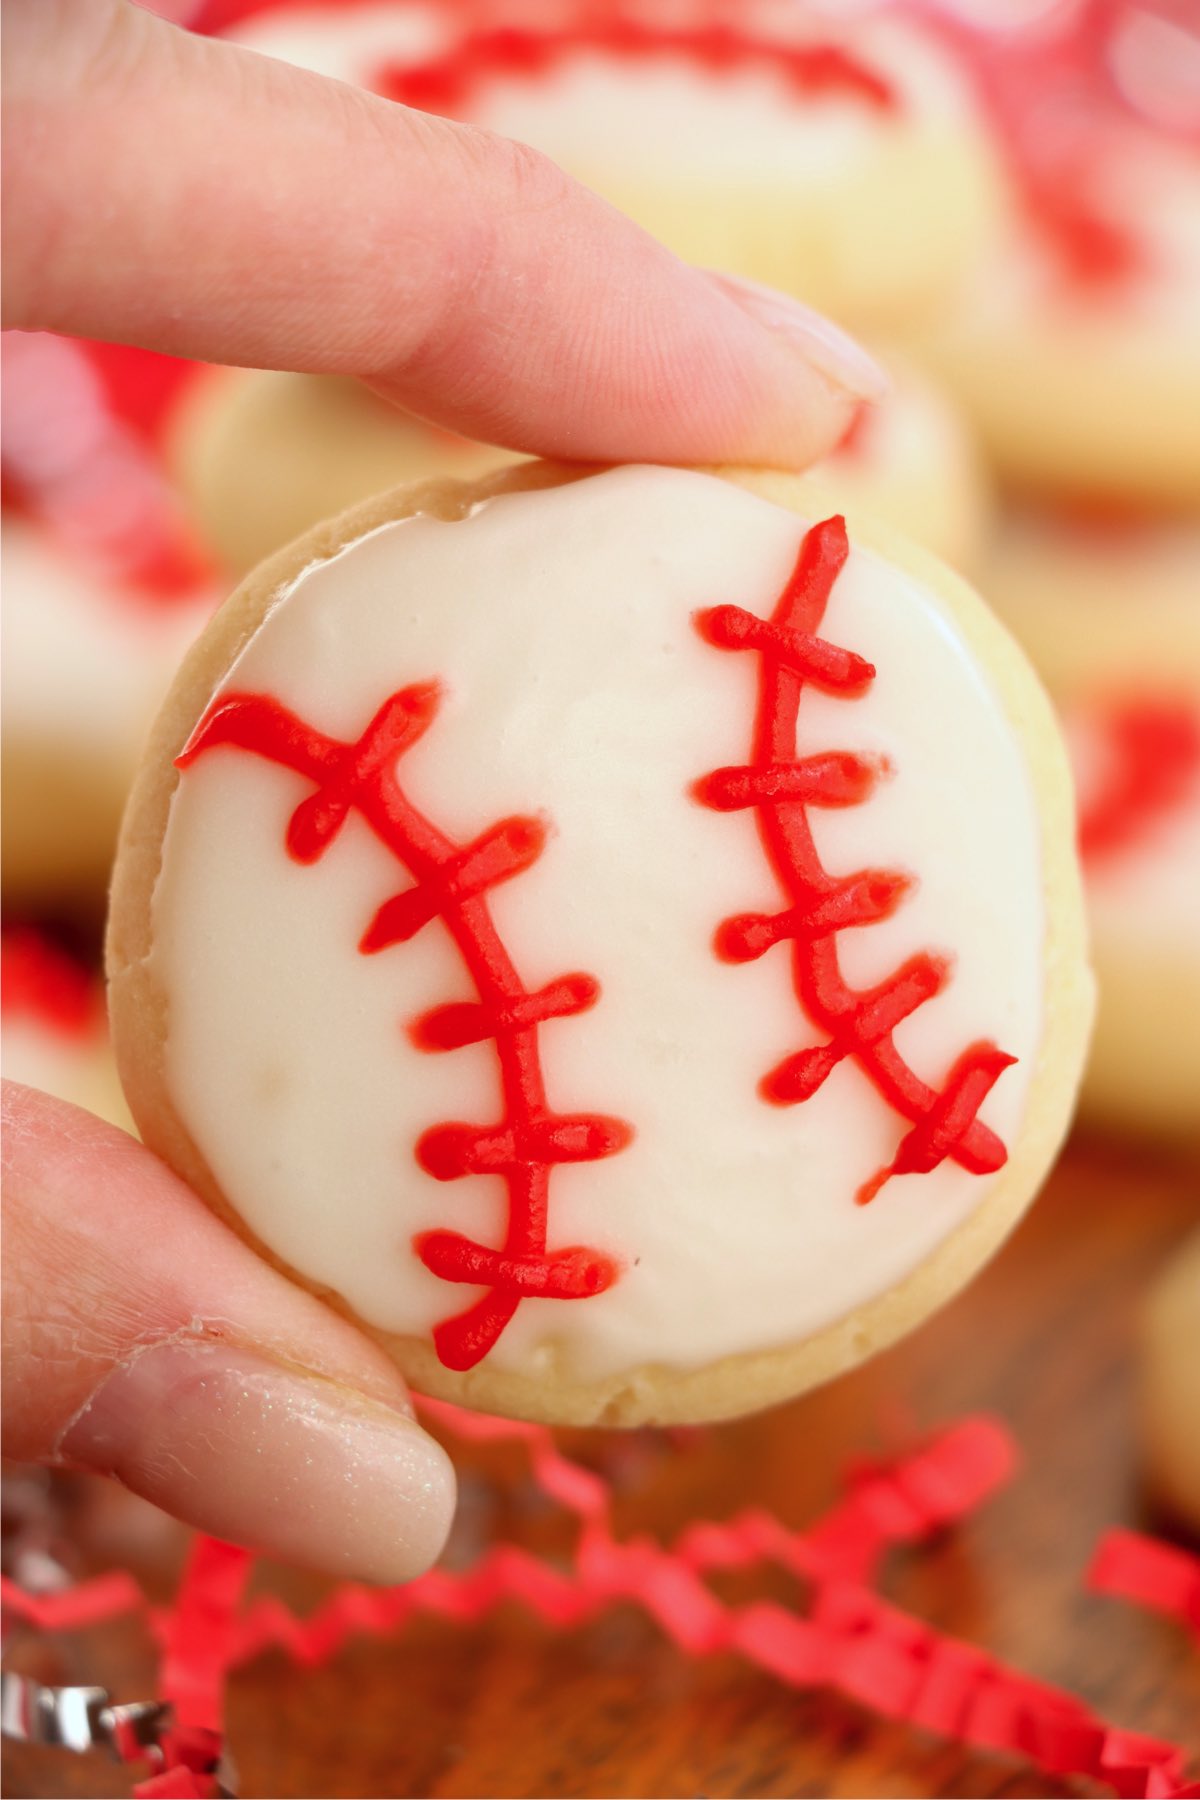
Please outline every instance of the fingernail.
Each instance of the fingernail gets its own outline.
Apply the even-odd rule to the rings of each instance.
[[[754,320],[790,342],[831,381],[860,400],[877,401],[889,391],[891,384],[888,374],[856,340],[823,315],[782,292],[747,279],[718,271],[704,271],[709,281]]]
[[[439,1555],[451,1523],[455,1496],[454,1471],[443,1449],[406,1413],[313,1373],[230,1343],[177,1339],[142,1350],[108,1376],[58,1445],[64,1461],[118,1478],[129,1488],[207,1532],[310,1568],[383,1584],[407,1580],[425,1571]]]

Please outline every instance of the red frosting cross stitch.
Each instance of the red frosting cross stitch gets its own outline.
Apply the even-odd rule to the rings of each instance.
[[[500,26],[468,28],[449,48],[423,63],[387,63],[371,77],[370,85],[386,97],[429,112],[459,115],[490,77],[537,78],[573,57],[590,54],[632,61],[660,58],[675,59],[716,75],[743,69],[763,69],[779,74],[792,92],[800,97],[831,93],[853,97],[871,109],[887,113],[898,109],[900,99],[893,85],[873,66],[833,40],[789,41],[756,33],[722,19],[686,26],[601,12],[596,16],[541,28]]]
[[[714,647],[760,656],[758,709],[749,764],[715,771],[694,784],[698,801],[719,811],[754,809],[763,846],[789,904],[778,915],[744,914],[723,921],[715,936],[716,953],[731,963],[755,960],[780,942],[791,942],[794,992],[805,1014],[828,1033],[827,1043],[795,1052],[762,1078],[759,1093],[772,1104],[789,1105],[810,1099],[841,1060],[853,1057],[892,1108],[911,1124],[892,1161],[860,1186],[856,1199],[866,1204],[893,1174],[927,1173],[949,1157],[972,1173],[992,1173],[1006,1162],[1005,1144],[975,1115],[1000,1074],[1016,1060],[987,1040],[968,1045],[952,1067],[940,1092],[926,1085],[906,1063],[891,1038],[895,1026],[944,988],[950,973],[946,959],[925,951],[913,957],[871,990],[851,990],[840,973],[836,934],[889,917],[912,883],[904,874],[871,868],[846,877],[833,877],[821,866],[808,818],[808,806],[856,806],[868,797],[883,769],[878,761],[845,752],[796,759],[796,730],[799,705],[805,681],[845,700],[863,695],[876,676],[871,663],[816,636],[833,587],[849,553],[844,521],[836,516],[814,526],[805,536],[794,568],[769,621],[725,604],[696,615],[697,630]]]
[[[622,1151],[633,1135],[628,1122],[601,1114],[557,1114],[548,1101],[537,1031],[545,1021],[575,1015],[595,1004],[600,986],[589,973],[566,974],[535,993],[526,989],[502,942],[488,908],[487,890],[529,868],[543,850],[547,826],[537,817],[506,818],[467,844],[456,844],[410,804],[397,781],[396,762],[426,731],[437,709],[439,690],[426,683],[390,695],[355,743],[328,738],[266,695],[228,694],[213,703],[176,761],[181,770],[220,745],[242,749],[292,769],[316,785],[290,816],[285,843],[295,861],[311,864],[326,851],[354,808],[413,878],[415,885],[382,903],[360,940],[359,952],[371,955],[408,940],[434,919],[441,920],[461,955],[479,998],[434,1008],[409,1026],[416,1047],[436,1053],[491,1039],[499,1062],[505,1116],[496,1124],[442,1123],[425,1132],[414,1148],[418,1164],[436,1179],[446,1182],[472,1174],[498,1175],[508,1190],[508,1220],[504,1243],[493,1248],[446,1229],[417,1234],[413,1244],[424,1265],[440,1279],[486,1288],[474,1305],[437,1325],[432,1336],[439,1359],[451,1369],[470,1369],[488,1353],[525,1297],[572,1299],[597,1295],[619,1278],[613,1258],[581,1246],[547,1250],[550,1177],[555,1164],[596,1160]]]

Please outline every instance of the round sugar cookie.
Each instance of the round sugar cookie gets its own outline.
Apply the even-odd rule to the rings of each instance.
[[[371,4],[269,11],[237,27],[240,42],[415,107],[463,120],[533,146],[617,206],[686,260],[772,284],[857,325],[911,324],[983,253],[1001,206],[1002,186],[989,129],[969,79],[937,36],[917,21],[878,15],[850,18],[805,5],[746,4],[720,18],[703,2],[661,9],[546,5],[498,24],[465,14],[421,48],[412,6]]]
[[[1200,1232],[1196,1232],[1177,1251],[1156,1283],[1145,1312],[1142,1330],[1140,1380],[1142,1438],[1148,1475],[1157,1495],[1196,1532],[1200,1533],[1200,1259]]]
[[[1127,128],[1106,138],[1081,176],[1077,212],[1067,207],[1065,170],[1050,217],[1018,212],[970,281],[922,333],[919,350],[965,408],[1000,474],[1015,486],[1040,496],[1107,497],[1193,511],[1200,507],[1200,152]]]
[[[465,439],[406,415],[354,380],[283,372],[213,368],[200,376],[174,415],[167,454],[199,534],[226,567],[241,574],[321,520],[386,489],[408,481],[446,477],[469,480],[513,459],[511,453]]]
[[[1065,756],[1045,697],[1017,649],[963,583],[918,551],[882,546],[808,511],[797,477],[625,467],[587,474],[533,463],[479,482],[402,489],[319,530],[249,577],[196,647],[160,717],[126,819],[113,893],[109,953],[113,1026],[125,1091],[144,1137],[271,1260],[367,1326],[420,1390],[521,1417],[615,1424],[722,1417],[764,1406],[832,1375],[895,1338],[966,1282],[1026,1207],[1066,1130],[1092,1006]]]
[[[30,926],[5,926],[0,941],[0,1072],[7,1078],[73,1103],[128,1131],[133,1129],[116,1070],[105,1015],[103,985],[99,976],[42,931]]]
[[[1080,796],[1080,837],[1099,1001],[1096,1026],[1082,1092],[1086,1114],[1102,1124],[1178,1138],[1200,1138],[1200,792],[1200,693],[1126,688],[1071,705],[1066,716]]]
[[[1067,701],[1121,690],[1200,696],[1200,517],[1154,517],[1113,508],[1013,508],[1005,514],[980,562],[980,589],[1026,651],[1053,695]]]

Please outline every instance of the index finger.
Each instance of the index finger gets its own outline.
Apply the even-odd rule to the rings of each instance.
[[[124,341],[209,361],[363,375],[413,412],[471,436],[538,453],[582,459],[761,463],[802,468],[842,437],[856,405],[887,385],[872,361],[833,325],[782,295],[692,269],[540,154],[492,134],[432,117],[229,44],[195,37],[118,0],[48,0],[44,6],[6,5],[5,323]]]

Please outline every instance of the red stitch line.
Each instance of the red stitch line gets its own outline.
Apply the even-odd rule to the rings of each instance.
[[[467,845],[456,844],[410,804],[397,783],[396,762],[429,727],[439,699],[437,686],[425,683],[391,694],[356,742],[345,744],[317,732],[269,696],[232,694],[215,701],[177,759],[184,770],[204,751],[223,745],[239,748],[291,768],[317,785],[291,814],[285,842],[293,859],[309,864],[327,849],[354,808],[413,877],[416,885],[383,903],[360,941],[359,952],[370,955],[407,939],[436,917],[449,930],[475,986],[479,1000],[435,1008],[409,1026],[411,1038],[421,1049],[441,1051],[492,1039],[500,1065],[504,1112],[495,1126],[448,1121],[425,1132],[414,1149],[419,1164],[439,1181],[477,1174],[500,1176],[508,1191],[508,1222],[503,1246],[490,1247],[448,1230],[416,1235],[413,1246],[426,1267],[442,1280],[484,1286],[488,1291],[467,1310],[437,1325],[432,1337],[443,1364],[459,1370],[473,1367],[495,1343],[524,1297],[577,1299],[601,1293],[619,1277],[614,1260],[582,1245],[547,1251],[550,1172],[558,1163],[590,1161],[618,1153],[633,1137],[627,1121],[593,1113],[559,1114],[548,1105],[537,1030],[545,1020],[579,1013],[596,1001],[599,985],[589,974],[567,974],[536,993],[525,989],[488,912],[487,890],[531,865],[543,848],[547,829],[539,819],[506,819]]]
[[[1120,150],[1122,125],[1141,116],[1116,79],[1113,34],[1121,9],[1105,5],[1105,11],[1085,3],[1082,8],[1061,8],[1057,29],[1039,30],[1035,55],[1028,31],[999,32],[955,18],[941,5],[921,4],[917,15],[949,44],[971,79],[992,126],[1018,200],[1035,232],[1059,264],[1064,278],[1086,289],[1111,290],[1154,271],[1153,246],[1133,219],[1119,217],[1105,206],[1095,180],[1105,150]],[[1046,129],[1052,117],[1057,129]]]
[[[570,22],[547,30],[512,27],[470,29],[446,51],[421,64],[384,64],[369,84],[390,99],[430,112],[459,113],[489,75],[538,76],[573,55],[589,52],[626,59],[654,56],[676,56],[717,74],[741,67],[763,67],[780,72],[797,94],[832,92],[851,93],[877,110],[889,112],[898,108],[899,96],[891,83],[843,46],[827,42],[794,44],[757,36],[726,22],[683,27],[612,17]]]
[[[762,1079],[759,1093],[772,1104],[794,1104],[810,1098],[844,1057],[856,1060],[894,1110],[913,1124],[891,1161],[858,1189],[857,1202],[868,1203],[892,1174],[929,1172],[948,1156],[973,1173],[993,1172],[1006,1162],[1006,1146],[975,1114],[1002,1071],[1016,1060],[988,1041],[973,1044],[961,1053],[940,1093],[926,1085],[908,1066],[891,1040],[894,1027],[942,988],[949,976],[946,960],[922,951],[871,990],[852,990],[840,975],[836,934],[890,916],[911,884],[909,876],[871,868],[846,877],[831,877],[820,864],[807,815],[808,805],[849,806],[866,799],[880,771],[866,759],[846,753],[796,759],[796,725],[805,680],[847,699],[862,694],[876,675],[870,663],[815,636],[835,581],[849,555],[844,520],[834,516],[805,533],[795,567],[768,622],[726,605],[696,615],[697,630],[718,649],[751,650],[761,657],[758,706],[750,764],[719,770],[693,788],[696,799],[717,810],[754,809],[766,855],[791,905],[778,915],[744,914],[725,920],[715,935],[715,952],[727,961],[753,960],[781,941],[792,941],[795,994],[806,1014],[829,1033],[829,1042],[790,1055]]]

